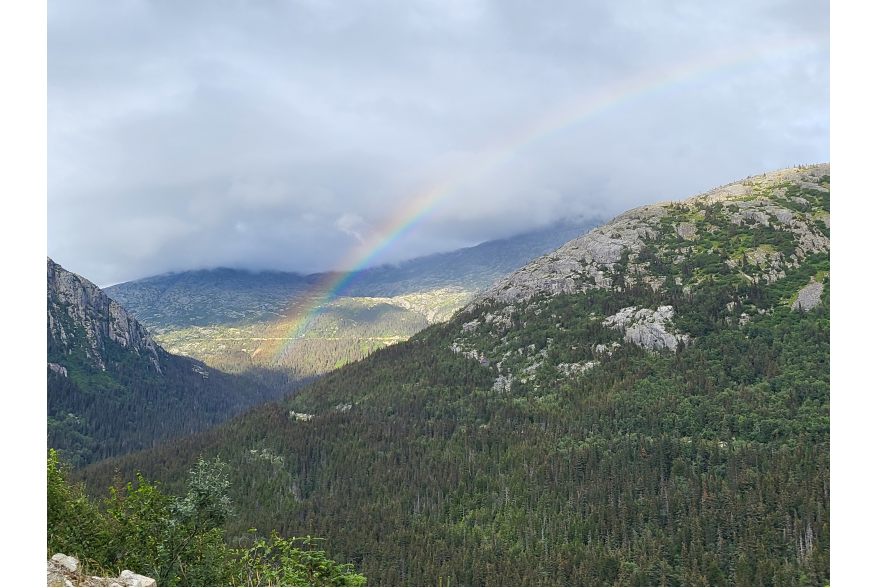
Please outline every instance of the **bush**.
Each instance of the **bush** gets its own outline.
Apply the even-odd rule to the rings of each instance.
[[[97,506],[87,499],[80,485],[74,486],[68,485],[67,472],[61,464],[55,450],[49,450],[47,461],[47,549],[52,552],[79,553],[81,558],[102,561],[106,559],[106,551],[109,540],[109,530],[107,521],[102,515]]]
[[[107,502],[109,515],[114,523],[110,546],[115,559],[113,565],[139,569],[163,585],[207,586],[222,584],[229,552],[223,542],[224,533],[221,527],[231,514],[231,503],[227,495],[228,483],[221,461],[210,462],[200,459],[191,471],[187,496],[175,499],[164,495],[139,474],[136,490],[130,482],[124,490],[114,487]]]
[[[184,497],[175,498],[162,494],[158,487],[138,474],[136,484],[129,482],[123,488],[118,480],[106,502],[107,510],[105,514],[85,495],[80,486],[71,486],[55,451],[50,449],[47,462],[47,550],[74,556],[96,568],[110,569],[117,575],[124,567],[152,577],[162,586],[200,587],[233,586],[286,586],[355,587],[365,584],[366,578],[351,571],[349,565],[340,565],[327,558],[325,552],[311,550],[316,538],[306,537],[307,551],[294,546],[296,539],[284,539],[275,533],[269,542],[259,541],[249,549],[232,549],[225,545],[223,525],[233,513],[228,493],[229,485],[223,462],[200,459],[189,473],[188,491]]]
[[[362,575],[351,572],[350,565],[340,565],[327,558],[325,552],[312,550],[313,543],[321,539],[309,537],[301,539],[284,539],[273,532],[270,542],[258,541],[249,549],[235,550],[237,557],[234,566],[234,584],[243,587],[254,587],[259,586],[270,587],[281,586],[357,587],[366,584],[366,578]],[[294,545],[297,540],[301,540],[307,547],[306,551]]]

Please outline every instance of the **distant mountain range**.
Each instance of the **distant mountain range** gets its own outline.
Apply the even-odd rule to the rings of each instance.
[[[404,340],[430,324],[445,320],[498,278],[600,224],[597,220],[580,219],[556,223],[543,229],[450,252],[413,259],[400,264],[376,267],[361,273],[343,297],[332,301],[282,352],[267,349],[265,341],[286,335],[286,324],[300,308],[315,303],[322,293],[320,286],[336,276],[328,273],[306,275],[282,272],[251,272],[225,268],[158,275],[105,288],[108,295],[126,307],[169,351],[195,358],[223,371],[239,373],[256,369],[280,369],[294,381],[312,378],[383,347]]]

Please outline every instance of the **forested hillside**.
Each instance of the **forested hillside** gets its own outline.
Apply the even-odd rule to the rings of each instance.
[[[267,404],[208,431],[151,450],[97,463],[77,473],[95,496],[110,484],[116,469],[130,479],[136,470],[178,489],[199,455],[229,461],[239,516],[229,524],[230,537],[247,531],[325,535],[331,556],[353,564],[375,585],[510,585],[825,586],[829,581],[830,521],[829,353],[830,349],[830,174],[827,164],[753,177],[691,199],[639,208],[533,262],[493,285],[454,318],[332,373],[280,402]]]
[[[273,371],[294,382],[311,379],[349,362],[361,359],[373,351],[406,339],[430,324],[444,321],[495,280],[597,225],[594,220],[580,219],[556,223],[543,229],[458,250],[409,260],[397,265],[384,265],[361,272],[340,297],[326,302],[327,284],[338,280],[342,274],[323,273],[305,276],[281,272],[252,272],[228,269],[202,270],[155,276],[106,288],[108,295],[128,308],[168,351],[197,359],[228,373]],[[298,329],[290,324],[319,304],[323,306],[316,319]],[[295,339],[284,343],[282,352],[276,352],[277,341],[291,336]]]
[[[253,377],[232,376],[212,369],[202,363],[165,352],[127,312],[92,283],[47,259],[47,407],[48,444],[59,451],[62,459],[78,467],[111,456],[155,446],[157,442],[203,430],[249,407],[278,397],[277,387],[268,387]]]

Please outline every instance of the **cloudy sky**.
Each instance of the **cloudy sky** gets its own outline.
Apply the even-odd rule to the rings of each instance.
[[[389,262],[508,236],[569,217],[609,217],[640,204],[688,197],[716,186],[777,168],[829,160],[829,1],[668,1],[370,0],[152,1],[48,1],[48,253],[55,261],[103,286],[168,271],[221,266],[308,272],[351,267],[365,259]]]

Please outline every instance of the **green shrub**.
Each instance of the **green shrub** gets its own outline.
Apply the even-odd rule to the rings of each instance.
[[[61,552],[78,558],[92,567],[104,569],[117,574],[125,568],[153,577],[162,586],[198,587],[235,586],[295,586],[356,587],[365,584],[366,578],[351,571],[349,565],[340,565],[327,558],[326,552],[312,550],[316,538],[306,537],[307,551],[294,546],[296,539],[285,539],[273,533],[270,542],[259,541],[248,549],[231,549],[224,542],[223,524],[233,515],[232,505],[227,493],[230,486],[223,462],[200,459],[190,471],[187,495],[175,498],[162,494],[159,487],[138,474],[136,484],[130,482],[123,486],[117,480],[106,502],[107,510],[104,514],[83,492],[81,486],[71,486],[55,451],[50,449],[47,461],[47,548],[51,553]]]
[[[233,583],[238,586],[249,587],[263,586],[268,587],[282,586],[287,587],[309,586],[330,587],[357,587],[366,584],[366,578],[362,575],[351,572],[350,565],[341,565],[327,558],[325,552],[312,550],[313,543],[321,539],[309,537],[285,539],[272,532],[271,541],[259,540],[250,548],[235,551],[237,557],[233,565]],[[300,540],[307,549],[296,547],[295,542]]]
[[[53,552],[78,553],[81,558],[102,561],[106,559],[107,548],[110,537],[108,523],[95,504],[90,501],[83,492],[82,486],[71,486],[67,480],[67,472],[60,462],[56,450],[49,450],[47,461],[47,550]]]

